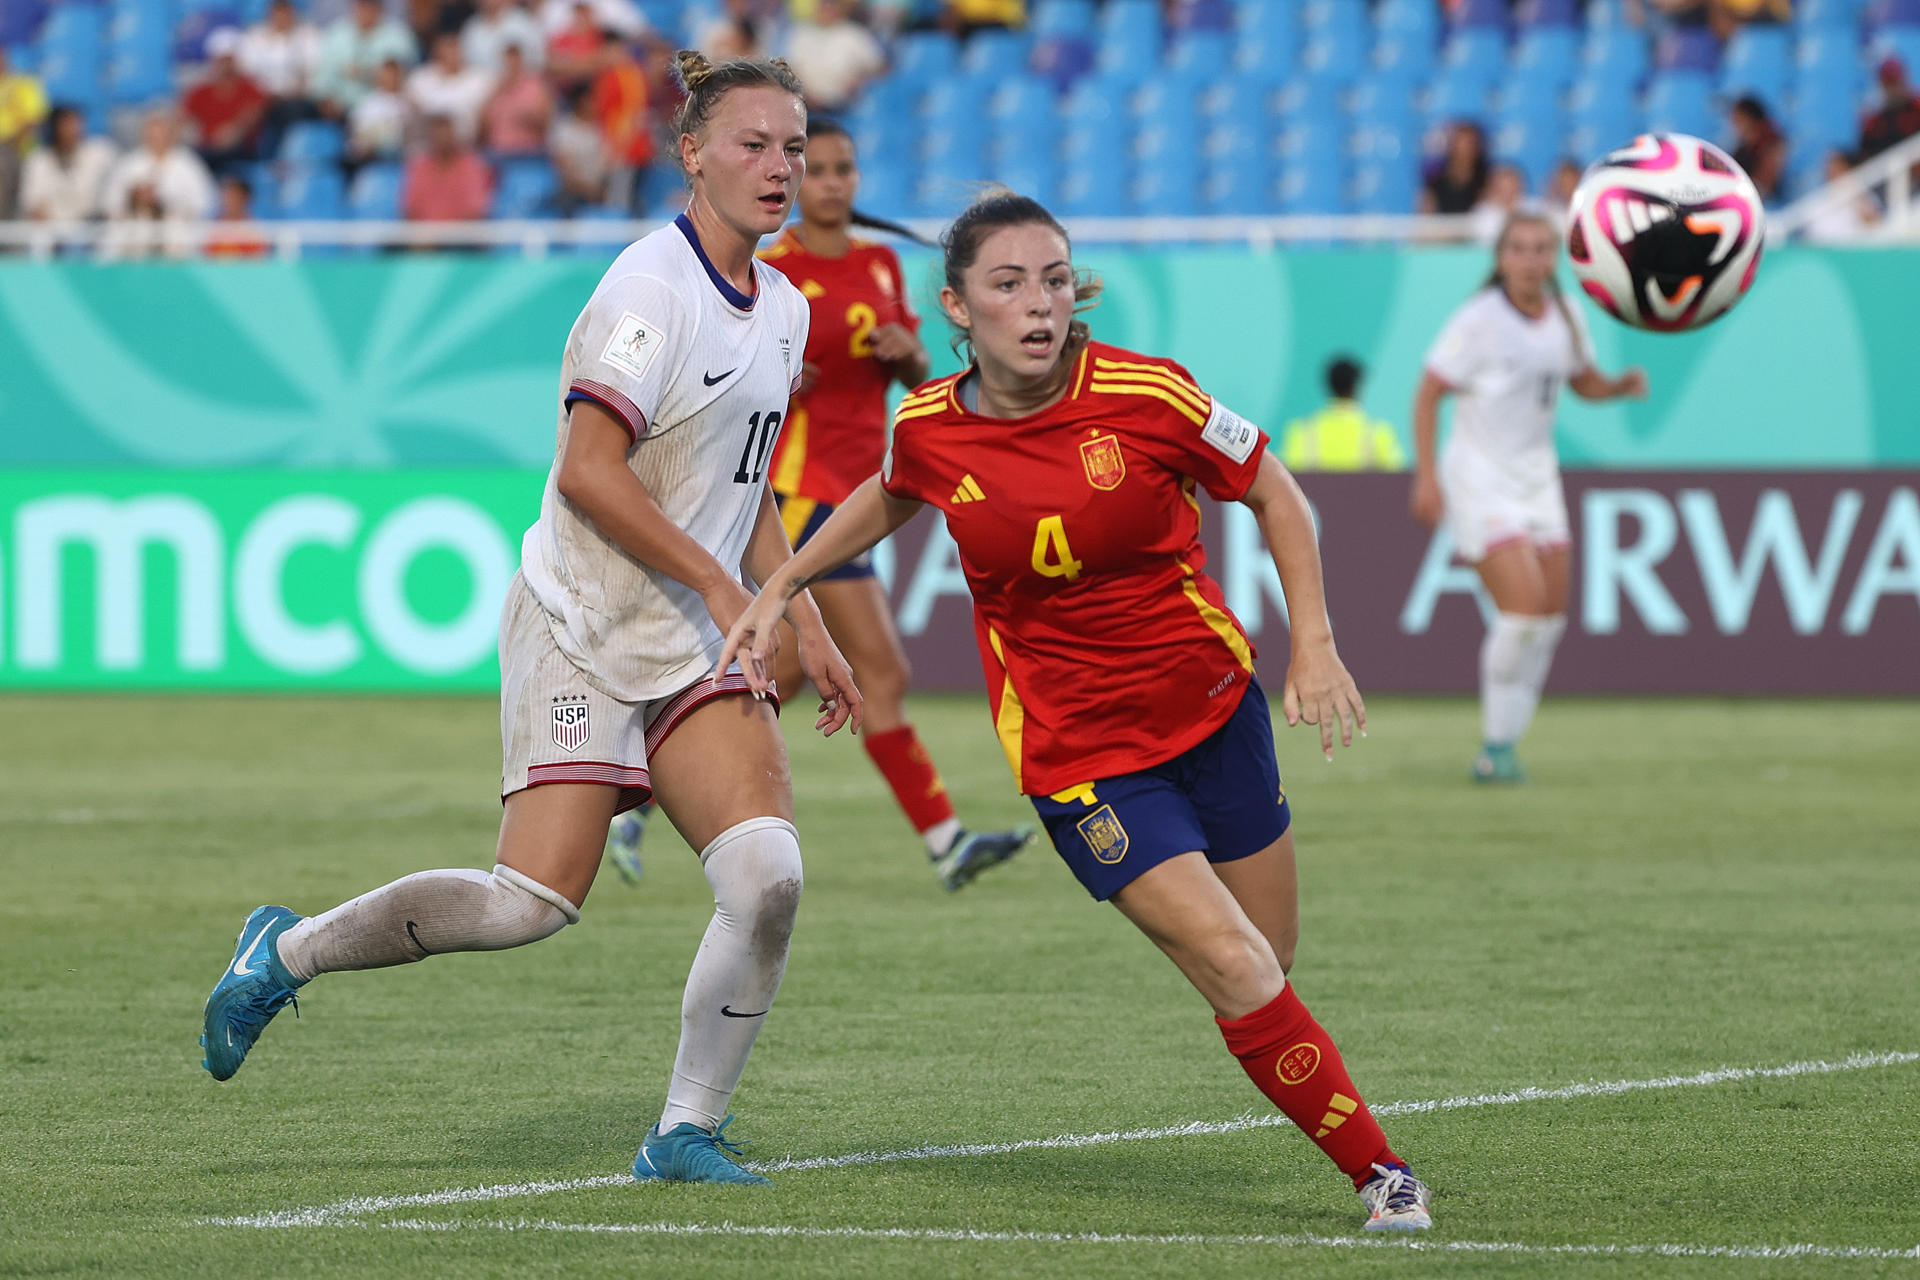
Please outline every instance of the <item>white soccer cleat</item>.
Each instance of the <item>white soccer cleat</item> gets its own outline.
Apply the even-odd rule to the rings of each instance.
[[[1385,1165],[1374,1163],[1375,1175],[1358,1190],[1370,1214],[1364,1228],[1369,1231],[1414,1231],[1431,1229],[1430,1190],[1403,1165]]]

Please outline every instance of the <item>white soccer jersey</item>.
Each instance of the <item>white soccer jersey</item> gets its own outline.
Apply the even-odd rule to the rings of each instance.
[[[737,574],[760,508],[768,460],[799,377],[808,328],[808,302],[779,271],[755,259],[756,295],[744,296],[714,270],[685,215],[627,248],[608,270],[570,331],[562,364],[556,462],[545,487],[540,518],[523,539],[523,576],[553,622],[554,641],[595,686],[621,701],[636,702],[672,694],[709,672],[723,641],[696,592],[624,552],[557,491],[557,475],[569,436],[571,402],[590,398],[623,420],[634,439],[626,462],[665,515]]]
[[[1458,393],[1447,455],[1466,449],[1513,481],[1515,489],[1534,489],[1554,481],[1558,469],[1553,437],[1556,407],[1562,383],[1593,365],[1591,341],[1575,303],[1563,308],[1550,300],[1543,317],[1533,319],[1520,312],[1497,284],[1474,295],[1453,313],[1428,354],[1425,366]]]

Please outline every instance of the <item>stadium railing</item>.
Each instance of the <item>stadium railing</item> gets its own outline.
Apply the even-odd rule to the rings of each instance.
[[[1769,241],[1777,243],[1805,230],[1821,214],[1863,197],[1880,199],[1885,213],[1880,222],[1862,235],[1861,243],[1869,244],[1920,239],[1920,209],[1915,206],[1914,169],[1920,165],[1920,135],[1915,135],[1768,216]]]

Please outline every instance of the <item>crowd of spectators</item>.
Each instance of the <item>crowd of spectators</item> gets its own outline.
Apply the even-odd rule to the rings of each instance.
[[[0,46],[0,217],[142,224],[117,237],[128,251],[166,251],[177,243],[166,227],[208,219],[247,222],[256,186],[273,182],[282,163],[337,165],[343,183],[374,164],[398,177],[397,209],[409,220],[469,220],[494,213],[504,167],[523,161],[544,165],[552,180],[532,213],[660,213],[679,192],[664,124],[679,98],[670,70],[673,41],[650,27],[634,0],[272,0],[256,24],[207,30],[174,100],[145,111],[126,150],[88,131],[83,113],[49,103],[35,78],[10,71]],[[1025,23],[1022,0],[810,0],[727,0],[697,39],[714,56],[784,56],[794,65],[816,110],[845,111],[857,105],[865,85],[888,70],[890,39],[913,26],[932,24],[957,34]],[[1423,164],[1418,211],[1471,215],[1471,236],[1484,240],[1516,208],[1562,209],[1580,171],[1571,159],[1559,164],[1546,191],[1530,191],[1524,170],[1496,162],[1483,125],[1464,119],[1449,126]],[[1790,18],[1789,0],[1626,0],[1627,20],[1648,25],[1660,39],[1721,39],[1741,24]],[[1790,144],[1770,103],[1748,94],[1728,108],[1737,157],[1769,200],[1781,195]],[[1857,150],[1828,157],[1833,175],[1920,132],[1920,105],[1898,60],[1890,57],[1877,69],[1883,100],[1862,122]],[[1233,20],[1230,0],[1163,0],[1171,30],[1224,28]],[[339,138],[336,149],[289,160],[282,144],[292,131],[317,126]],[[231,236],[237,253],[259,241]]]

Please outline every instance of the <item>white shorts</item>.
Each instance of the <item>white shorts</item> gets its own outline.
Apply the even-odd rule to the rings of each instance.
[[[645,803],[653,795],[647,761],[691,710],[716,697],[750,691],[744,676],[732,669],[718,683],[706,677],[671,695],[638,703],[617,700],[593,685],[553,641],[551,618],[517,573],[509,586],[500,628],[501,722],[503,750],[502,797],[546,783],[590,783],[618,787],[617,813]]]
[[[1556,470],[1545,483],[1521,479],[1494,465],[1469,449],[1448,450],[1440,469],[1447,524],[1460,558],[1476,564],[1498,547],[1524,541],[1542,548],[1566,547],[1571,543],[1570,526],[1562,483]]]

